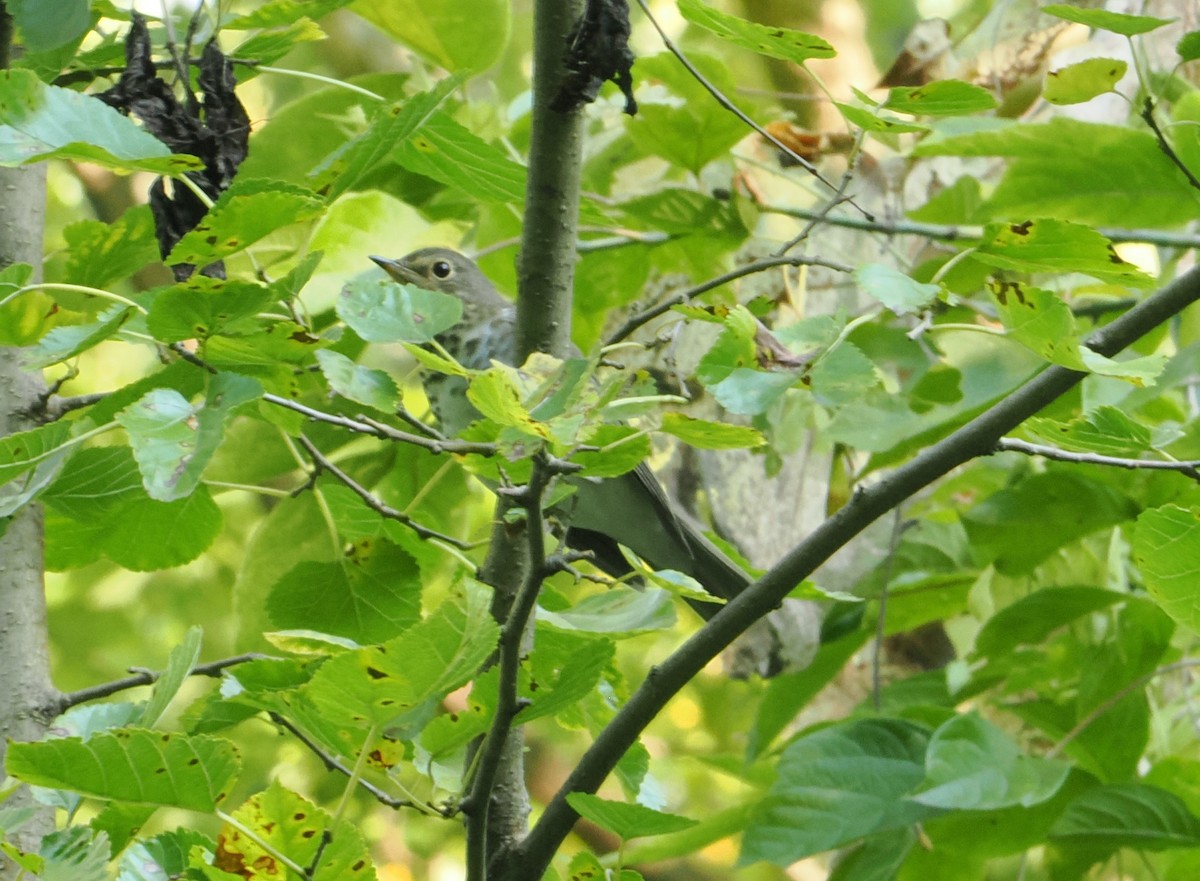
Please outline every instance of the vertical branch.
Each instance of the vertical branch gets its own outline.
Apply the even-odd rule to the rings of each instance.
[[[527,196],[520,261],[516,351],[519,363],[535,350],[563,356],[569,349],[571,302],[573,284],[582,146],[582,114],[577,110],[561,111],[550,109],[563,76],[563,61],[569,33],[579,14],[579,0],[535,0],[533,110]],[[526,831],[530,802],[524,780],[524,739],[521,727],[507,728],[511,719],[501,721],[492,734],[496,741],[482,747],[488,750],[486,779],[471,790],[472,816],[468,816],[469,865],[475,881],[498,854],[509,850]],[[519,662],[520,648],[511,641],[525,638],[526,622],[515,607],[519,596],[530,597],[527,579],[540,579],[543,573],[532,568],[531,554],[541,540],[540,507],[536,518],[527,515],[518,523],[507,522],[506,513],[513,503],[501,496],[490,551],[480,576],[495,589],[492,612],[507,637],[501,651],[502,668]]]
[[[533,110],[528,180],[520,259],[517,342],[518,361],[523,361],[534,350],[562,356],[569,349],[571,305],[577,232],[582,144],[582,112],[578,109],[562,111],[550,108],[563,78],[563,59],[570,30],[579,16],[581,4],[575,0],[536,0],[534,17],[533,78]]]
[[[7,740],[33,740],[43,736],[55,693],[50,681],[43,576],[43,533],[41,509],[34,505],[22,508],[5,524],[0,520],[0,670],[4,670],[4,686],[0,690],[0,764],[4,757]],[[40,279],[45,205],[45,165],[0,169],[0,262],[0,267],[20,262],[33,265],[35,280]],[[0,437],[34,427],[28,416],[45,388],[40,375],[22,369],[19,349],[0,347]],[[53,808],[40,807],[33,820],[16,832],[15,841],[22,849],[36,850],[42,836],[54,829]],[[0,62],[7,69],[11,50],[12,20],[5,4],[0,1]],[[6,861],[0,869],[0,879],[16,878],[22,870]],[[33,804],[21,794],[19,804]]]

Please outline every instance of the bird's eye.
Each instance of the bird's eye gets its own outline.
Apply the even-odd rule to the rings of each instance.
[[[431,268],[433,275],[440,279],[447,279],[452,273],[452,268],[449,262],[443,260],[433,263]]]

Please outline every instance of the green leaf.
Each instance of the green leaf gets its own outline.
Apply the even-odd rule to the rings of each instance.
[[[677,187],[669,187],[621,203],[619,207],[622,213],[631,220],[650,229],[676,235],[694,235],[707,232],[740,236],[744,234],[744,230],[728,202],[723,202],[701,192]]]
[[[668,97],[640,96],[638,116],[625,119],[626,132],[637,148],[696,174],[709,163],[726,154],[731,147],[746,136],[745,126],[736,116],[717,104],[678,64],[674,56],[665,53],[637,60],[638,77],[643,81],[658,81],[671,91]],[[737,88],[732,76],[721,60],[693,52],[689,58],[706,78],[727,94]]]
[[[1012,653],[1024,646],[1040,644],[1054,631],[1082,617],[1103,610],[1123,600],[1123,595],[1115,591],[1097,588],[1068,586],[1038,590],[1005,607],[987,619],[975,640],[975,654],[986,657],[995,657]]]
[[[1093,844],[1111,848],[1128,847],[1140,850],[1159,850],[1176,847],[1200,847],[1200,819],[1193,815],[1178,796],[1152,785],[1124,784],[1096,788],[1088,791],[1072,802],[1050,831],[1051,840],[1076,844]]]
[[[1004,269],[1026,272],[1082,272],[1102,280],[1146,288],[1154,286],[1155,280],[1118,256],[1108,239],[1094,230],[1081,224],[1050,218],[1010,224],[990,224],[984,229],[983,240],[973,256],[981,262]]]
[[[545,661],[536,655],[531,661],[537,688],[530,691],[531,705],[521,711],[520,718],[522,724],[538,718],[554,715],[578,702],[593,692],[615,655],[615,643],[607,639],[588,638],[571,642],[576,647],[553,668],[547,671]],[[539,645],[539,653],[545,655],[544,646]]]
[[[1177,19],[1165,19],[1147,16],[1118,13],[1100,9],[1085,9],[1062,4],[1053,4],[1042,7],[1041,12],[1069,21],[1127,36],[1133,36],[1152,31],[1171,23]]]
[[[13,434],[0,440],[0,519],[16,512],[50,485],[74,449],[65,445],[70,433],[70,426],[63,421],[28,431]]]
[[[1086,102],[1099,95],[1111,92],[1116,84],[1126,74],[1127,64],[1122,60],[1107,58],[1091,58],[1048,73],[1043,90],[1043,97],[1052,104],[1066,105]]]
[[[43,84],[32,71],[10,70],[0,72],[0,165],[16,166],[53,157],[94,163],[123,172],[143,171],[155,174],[172,175],[203,167],[194,157],[175,155],[161,142],[97,98],[78,92]]]
[[[1137,510],[1132,500],[1114,488],[1066,469],[1031,474],[1013,486],[997,491],[961,516],[977,561],[992,561],[1002,574],[1022,575],[1030,572],[1058,548],[1095,531],[1131,519]]]
[[[325,204],[321,198],[306,188],[276,180],[243,180],[240,176],[220,197],[199,223],[178,242],[167,257],[165,262],[172,264],[184,263],[202,267],[243,250],[273,232],[289,225],[314,218],[320,214]]]
[[[1047,217],[1128,228],[1138,226],[1169,227],[1191,221],[1200,213],[1200,197],[1191,190],[1178,168],[1162,153],[1153,134],[1133,128],[1057,118],[1043,124],[992,121],[982,128],[975,120],[968,126],[955,128],[948,119],[942,132],[915,145],[913,155],[1003,156],[1009,159],[1004,176],[980,211],[988,218]]]
[[[1077,332],[1075,319],[1066,303],[1055,293],[1037,288],[1028,288],[1016,282],[998,282],[991,287],[998,306],[999,317],[1008,329],[1011,337],[1053,363],[1073,369],[1121,378],[1140,386],[1150,384],[1167,363],[1162,355],[1155,355],[1119,361],[1101,355],[1083,345]]]
[[[997,101],[990,91],[977,85],[957,80],[939,80],[921,86],[911,87],[892,87],[884,104],[887,109],[903,113],[928,116],[945,116],[978,113],[992,109],[997,106]]]
[[[385,642],[418,622],[420,615],[421,581],[416,561],[406,552],[390,542],[381,539],[356,543],[340,561],[328,563],[309,561],[297,563],[271,587],[267,600],[267,610],[274,626],[288,630],[309,629],[349,638],[361,644]]]
[[[233,409],[261,396],[262,388],[255,380],[232,373],[221,373],[212,379],[205,402],[194,407],[179,393],[169,389],[155,389],[116,415],[117,420],[126,430],[148,494],[157,501],[171,501],[188,496],[199,483],[201,475],[222,440],[225,421]]]
[[[896,134],[907,133],[924,132],[929,130],[928,126],[910,122],[873,109],[868,109],[845,103],[835,102],[837,108],[848,123],[867,132]]]
[[[916,313],[930,306],[936,301],[941,289],[939,285],[920,283],[890,265],[869,263],[855,269],[853,276],[860,290],[899,315]]]
[[[27,368],[44,368],[72,358],[115,336],[130,319],[134,318],[134,309],[120,304],[114,304],[100,314],[97,321],[79,325],[61,325],[52,329],[25,355],[24,364]]]
[[[673,412],[663,414],[660,430],[676,437],[688,445],[702,449],[728,449],[751,448],[760,446],[766,442],[761,433],[753,427],[708,421]]]
[[[234,16],[221,22],[223,28],[234,30],[246,30],[285,27],[295,20],[298,13],[316,21],[332,11],[350,4],[351,0],[266,0],[247,13]]]
[[[257,62],[258,65],[271,64],[301,44],[325,39],[325,32],[310,18],[302,16],[280,27],[264,30],[250,37],[241,43],[228,55],[232,58]],[[248,65],[243,76],[252,75],[255,69],[255,65]]]
[[[56,48],[76,40],[91,27],[91,18],[88,0],[12,0],[6,5],[20,33],[21,43],[28,52],[41,52]]]
[[[221,511],[202,485],[186,497],[169,502],[161,502],[142,496],[126,506],[110,521],[100,524],[88,538],[98,549],[115,562],[133,571],[152,571],[181,565],[195,559],[211,545],[221,527]]]
[[[696,825],[698,821],[685,817],[656,811],[642,805],[606,800],[594,795],[581,792],[572,792],[567,795],[567,802],[582,817],[600,826],[624,840],[668,834],[688,829]]]
[[[1130,417],[1114,406],[1103,405],[1066,423],[1045,417],[1033,417],[1023,424],[1025,430],[1063,450],[1094,453],[1119,457],[1136,457],[1152,448],[1150,429]]]
[[[138,726],[150,728],[157,724],[170,703],[189,676],[200,656],[202,633],[202,628],[198,626],[191,626],[181,642],[172,649],[166,668],[153,684],[150,697],[145,706],[138,722]]]
[[[418,132],[397,146],[392,155],[398,163],[408,169],[470,194],[473,199],[518,204],[522,204],[525,196],[527,175],[525,168],[513,160],[503,150],[483,140],[445,113],[439,111],[432,114]]]
[[[78,221],[65,227],[62,233],[68,248],[65,282],[75,284],[102,288],[116,281],[127,278],[160,257],[149,206],[141,205],[128,209],[116,221],[109,223],[91,220]]]
[[[765,412],[787,390],[799,382],[801,374],[787,371],[769,372],[740,367],[735,369],[724,379],[709,387],[709,391],[724,408],[732,413],[751,416]]]
[[[70,436],[71,425],[65,422],[54,422],[28,431],[13,433],[0,439],[0,483],[6,482],[21,474],[30,471],[49,458],[54,452],[65,444]]]
[[[669,628],[675,624],[675,614],[670,592],[651,589],[640,591],[625,587],[616,587],[604,592],[587,597],[567,610],[555,611],[539,608],[536,616],[539,623],[561,630],[603,634],[621,638]]]
[[[375,277],[355,279],[343,289],[336,306],[338,316],[361,337],[369,342],[404,342],[427,343],[440,333],[457,324],[462,319],[462,303],[459,297]]]
[[[1200,518],[1195,511],[1172,505],[1142,511],[1134,527],[1132,538],[1133,558],[1140,570],[1148,591],[1160,606],[1174,619],[1194,631],[1200,631],[1200,597],[1195,588],[1200,572]]]
[[[321,370],[333,391],[351,400],[383,412],[393,412],[399,399],[399,391],[393,379],[383,371],[358,365],[345,356],[331,350],[320,350],[315,354]]]
[[[46,505],[78,521],[94,521],[103,520],[136,497],[144,498],[139,471],[129,448],[120,446],[82,448],[71,458],[57,478],[42,497]],[[54,423],[55,426],[66,427],[66,423]]]
[[[699,0],[678,0],[679,11],[684,18],[733,44],[770,57],[801,64],[810,59],[818,58],[825,59],[834,57],[837,53],[828,42],[817,36],[785,28],[768,26],[745,20],[711,8]]]
[[[260,330],[262,324],[252,318],[275,297],[272,288],[251,282],[211,278],[195,272],[190,278],[163,291],[155,298],[147,316],[147,327],[157,340],[167,343],[193,339],[205,341],[222,332],[252,332]]]
[[[497,364],[472,378],[467,390],[467,399],[484,417],[504,426],[512,427],[537,437],[548,438],[550,434],[548,427],[531,416],[524,402],[525,397],[523,384],[513,368]]]
[[[432,615],[383,645],[344,653],[327,661],[302,691],[325,716],[359,727],[379,725],[396,730],[398,736],[418,729],[428,721],[445,695],[470,681],[495,648],[499,630],[488,609],[488,591],[468,581],[464,603],[447,600]]]
[[[440,105],[462,83],[462,77],[452,76],[439,81],[432,89],[379,109],[367,130],[348,144],[344,145],[310,174],[318,176],[331,164],[340,171],[328,189],[327,196],[331,200],[350,189],[396,147],[423,127]]]
[[[998,728],[975,714],[957,715],[938,728],[930,741],[926,758],[926,779],[912,798],[917,802],[933,807],[962,810],[993,810],[1017,805],[1029,807],[1052,797],[1063,784],[1071,767],[1069,763],[1027,756],[1020,753],[1015,743]]]
[[[86,740],[72,737],[10,744],[7,757],[7,771],[27,783],[71,791],[97,798],[181,808],[210,813],[223,801],[240,766],[237,749],[225,739],[201,735],[193,736],[141,729],[128,728],[95,735]]]
[[[420,0],[360,0],[353,5],[356,12],[398,41],[406,45],[433,63],[450,71],[482,72],[494,64],[508,44],[512,14],[508,0],[464,0],[460,2],[431,4]]]
[[[110,877],[107,868],[110,852],[106,834],[84,826],[73,826],[50,833],[41,840],[39,853],[45,862],[37,875],[43,879],[70,879],[74,881],[106,881]]]
[[[762,859],[784,867],[802,858],[846,844],[864,836],[900,829],[938,814],[938,810],[904,798],[922,781],[928,733],[909,722],[890,719],[870,719],[835,725],[797,739],[784,752],[777,768],[777,777],[744,834],[739,864],[744,865]]]
[[[1192,31],[1183,35],[1179,40],[1176,46],[1176,50],[1182,61],[1187,62],[1200,59],[1200,31]]]
[[[336,823],[324,810],[276,782],[241,805],[232,815],[236,823],[229,823],[222,829],[220,851],[228,865],[250,866],[277,865],[277,854],[285,854],[296,863],[306,867],[306,874],[314,881],[350,881],[374,879],[375,873],[367,848],[357,827],[345,819]],[[264,879],[268,874],[255,871],[253,875]]]
[[[165,878],[183,878],[188,865],[188,853],[196,847],[213,853],[218,845],[207,836],[195,830],[180,828],[129,843],[128,847],[123,846],[119,839],[114,839],[113,851],[121,854],[117,877],[119,881],[161,881]],[[133,822],[130,833],[126,833],[126,841],[149,817],[139,815]],[[114,807],[111,802],[106,811]]]

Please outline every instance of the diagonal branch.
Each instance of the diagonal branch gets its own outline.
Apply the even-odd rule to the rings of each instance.
[[[741,595],[729,602],[699,631],[655,669],[592,744],[547,807],[528,837],[506,854],[498,878],[508,881],[540,876],[579,817],[565,799],[570,792],[594,792],[665,704],[741,633],[776,606],[800,582],[862,530],[927,485],[974,458],[990,454],[1001,437],[1080,382],[1087,374],[1052,365],[994,406],[874,484],[860,491]],[[1089,347],[1110,357],[1200,298],[1200,267],[1194,267],[1087,340]]]

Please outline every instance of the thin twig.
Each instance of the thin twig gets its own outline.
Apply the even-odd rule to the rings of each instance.
[[[1144,102],[1142,110],[1140,115],[1154,134],[1161,150],[1166,156],[1184,175],[1193,188],[1200,190],[1200,181],[1176,153],[1155,119],[1154,114],[1155,107],[1152,99],[1148,96]]]
[[[882,233],[889,236],[902,235],[912,235],[942,241],[979,241],[983,235],[983,227],[975,225],[949,225],[902,221],[867,220],[862,218],[833,215],[822,216],[822,210],[804,209],[758,203],[761,211],[807,220],[817,219],[826,224],[863,231]],[[1157,230],[1098,227],[1095,229],[1113,243],[1143,243],[1183,249],[1200,247],[1200,234],[1174,233]]]
[[[131,688],[153,684],[163,673],[149,670],[138,670],[133,675],[117,680],[66,693],[61,696],[61,711],[80,704],[100,699]],[[195,666],[189,673],[193,676],[216,676],[227,668],[251,661],[265,659],[269,656],[259,653],[247,653]]]
[[[420,538],[424,540],[434,539],[465,551],[473,547],[472,543],[424,526],[405,513],[386,504],[331,461],[302,433],[297,440],[312,459],[318,471],[325,471],[332,475],[362,499],[369,508],[385,518],[397,521],[410,529]]]
[[[901,537],[906,527],[902,519],[902,508],[898,505],[893,512],[893,523],[890,535],[889,544],[881,575],[882,579],[871,668],[873,706],[878,713],[881,708],[882,676],[881,674],[883,646],[886,628],[887,600],[893,566]]]
[[[1145,460],[1111,456],[1095,453],[1066,451],[1052,446],[1037,444],[1013,438],[1001,438],[996,445],[996,451],[1011,451],[1076,464],[1093,464],[1135,470],[1161,470],[1176,471],[1200,482],[1200,460],[1173,461],[1155,460]]]
[[[1154,679],[1165,674],[1200,665],[1200,659],[1186,659],[1159,667],[1133,680],[1094,708],[1073,726],[1046,754],[1046,758],[1054,758],[1061,754],[1063,750],[1098,718],[1111,710],[1126,697],[1149,684]]]
[[[783,255],[767,257],[734,269],[722,275],[672,296],[653,307],[631,317],[605,341],[605,345],[612,345],[625,339],[635,330],[678,305],[686,303],[700,295],[737,279],[780,266],[818,265],[835,271],[848,273],[852,271],[851,266],[820,258]]]
[[[273,722],[286,729],[317,757],[328,770],[335,771],[347,777],[351,777],[352,771],[340,759],[326,751],[323,746],[285,717],[275,712],[269,712],[269,717]],[[442,810],[430,805],[419,805],[412,801],[391,795],[360,776],[357,784],[383,805],[395,809],[410,807],[426,810],[431,810],[440,814],[445,814]]]

